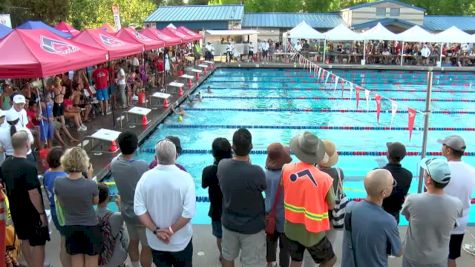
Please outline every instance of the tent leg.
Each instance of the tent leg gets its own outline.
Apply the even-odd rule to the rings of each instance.
[[[404,44],[405,44],[403,40],[401,50],[401,60],[400,65],[403,66],[404,56],[403,58],[404,52]]]

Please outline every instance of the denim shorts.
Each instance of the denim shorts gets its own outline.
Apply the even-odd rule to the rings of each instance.
[[[102,89],[97,89],[96,92],[96,97],[98,101],[105,101],[109,100],[109,95],[108,88],[104,88]]]

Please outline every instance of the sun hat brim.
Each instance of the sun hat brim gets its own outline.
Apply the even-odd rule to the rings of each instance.
[[[302,150],[301,148],[299,138],[303,137],[303,133],[293,137],[290,143],[290,148],[291,150],[296,156],[300,161],[312,164],[316,164],[321,161],[324,157],[325,155],[325,151],[323,142],[317,137],[317,142],[316,153],[309,153]]]

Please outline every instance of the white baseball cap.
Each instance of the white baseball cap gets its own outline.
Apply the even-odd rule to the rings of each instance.
[[[14,96],[13,99],[13,103],[16,104],[25,104],[26,102],[26,100],[24,96],[20,94],[18,94]]]

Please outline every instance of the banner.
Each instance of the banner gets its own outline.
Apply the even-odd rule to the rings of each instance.
[[[329,70],[328,72],[327,70],[326,73],[325,84],[327,84],[330,74]]]
[[[360,94],[360,88],[359,86],[355,86],[356,96],[356,108],[357,110],[359,106]]]
[[[352,98],[353,91],[354,87],[354,84],[351,82],[349,82],[350,94],[350,101]]]
[[[396,113],[397,113],[397,111],[398,107],[397,102],[391,100],[391,124],[390,122],[391,128],[393,123]]]
[[[380,114],[381,110],[381,96],[377,94],[375,96],[376,105],[377,105],[376,109],[377,115],[377,122],[379,123]]]
[[[346,82],[343,78],[341,83],[342,95],[342,99],[344,96],[345,84]]]
[[[412,136],[416,114],[416,110],[412,109],[413,108],[408,108],[408,124],[409,136],[409,140],[411,140]]]
[[[113,16],[116,30],[118,31],[121,30],[121,26],[120,15],[119,6],[117,4],[113,4],[112,7]]]
[[[336,91],[338,84],[339,78],[338,75],[335,79],[334,88],[334,93]]]
[[[370,91],[366,89],[365,90],[366,106],[366,110],[369,110],[369,99]]]

